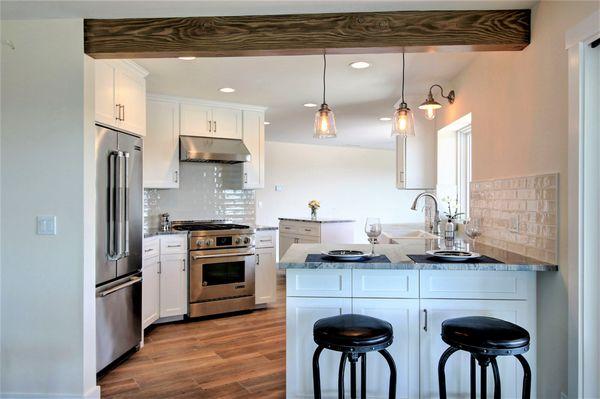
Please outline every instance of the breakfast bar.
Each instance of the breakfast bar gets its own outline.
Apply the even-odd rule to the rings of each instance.
[[[536,272],[550,272],[559,270],[556,266],[504,250],[480,244],[471,249],[481,254],[484,261],[446,262],[423,256],[428,250],[444,249],[444,241],[435,239],[405,239],[393,244],[380,244],[375,246],[376,253],[382,261],[339,261],[318,255],[341,247],[337,244],[293,244],[280,260],[279,267],[286,270],[286,348],[287,398],[312,398],[313,391],[311,365],[312,355],[316,347],[312,335],[313,324],[321,318],[350,313],[367,315],[388,321],[394,328],[394,342],[388,349],[398,368],[396,398],[438,398],[437,364],[447,346],[440,338],[442,321],[452,318],[467,316],[489,316],[509,321],[525,328],[531,335],[531,348],[525,356],[533,371],[532,397],[536,397]],[[469,354],[458,351],[446,364],[447,397],[469,397]],[[372,398],[387,398],[389,373],[384,359],[375,353],[369,356],[367,371],[367,397]],[[498,358],[503,397],[521,397],[522,372],[514,358]],[[320,357],[322,397],[337,397],[337,377],[340,353],[325,350]],[[367,244],[344,244],[343,249],[370,252],[371,246]],[[492,376],[488,375],[488,396],[493,394]]]

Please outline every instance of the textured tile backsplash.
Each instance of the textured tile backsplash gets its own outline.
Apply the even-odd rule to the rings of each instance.
[[[541,260],[549,262],[557,262],[558,222],[558,173],[542,175],[472,182],[470,187],[471,199],[471,218],[481,226],[482,234],[479,240],[484,243]]]
[[[240,223],[255,224],[255,190],[245,190],[239,189],[242,181],[242,164],[233,165],[206,163],[180,163],[180,184],[179,189],[144,189],[144,231],[158,228],[160,214],[166,212],[170,214],[172,220],[201,220],[224,219]]]

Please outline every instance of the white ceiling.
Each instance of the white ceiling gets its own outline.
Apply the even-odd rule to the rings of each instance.
[[[422,0],[396,0],[392,1],[362,0],[337,0],[315,1],[281,0],[243,0],[231,1],[199,0],[176,1],[118,0],[89,0],[67,1],[37,0],[1,0],[0,5],[0,16],[5,19],[62,18],[78,17],[89,18],[120,18],[231,15],[283,14],[292,13],[353,12],[366,11],[423,10],[499,9],[522,8],[531,8],[538,0],[466,0],[461,1],[447,0],[430,1]]]
[[[268,107],[266,118],[271,124],[266,127],[267,140],[332,145],[358,145],[371,148],[393,148],[393,141],[390,137],[391,122],[380,122],[379,117],[392,116],[394,103],[401,97],[401,82],[402,54],[372,54],[368,55],[327,55],[327,102],[335,113],[339,137],[331,140],[314,140],[312,136],[315,108],[307,108],[302,105],[308,102],[322,104],[322,56],[241,57],[237,58],[201,58],[191,61],[172,59],[144,59],[135,61],[150,72],[147,81],[148,91],[154,93],[257,105]],[[416,112],[419,103],[425,100],[429,86],[434,83],[445,83],[454,77],[475,57],[477,53],[418,53],[406,55],[406,94],[410,105]],[[366,69],[358,70],[348,67],[350,63],[357,60],[369,61],[372,66]],[[237,89],[233,94],[221,93],[218,88],[231,87]]]

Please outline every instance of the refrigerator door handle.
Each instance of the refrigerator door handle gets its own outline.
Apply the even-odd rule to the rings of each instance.
[[[109,159],[108,164],[109,168],[108,179],[108,225],[108,256],[109,260],[116,260],[119,256],[118,248],[119,242],[117,216],[117,210],[119,199],[118,185],[117,181],[119,180],[118,155],[118,151],[114,151],[109,154]]]
[[[124,174],[123,178],[124,182],[123,201],[123,228],[124,232],[123,237],[123,251],[122,256],[125,257],[129,255],[129,160],[130,154],[127,152],[123,152],[124,168]]]
[[[132,277],[130,280],[124,283],[117,286],[98,293],[99,296],[104,297],[113,293],[142,281],[142,277]]]
[[[124,189],[123,184],[123,151],[116,151],[116,191],[115,220],[115,234],[116,250],[115,259],[117,260],[122,258],[124,253],[123,236],[123,214],[124,212],[123,207],[124,203],[123,198]]]

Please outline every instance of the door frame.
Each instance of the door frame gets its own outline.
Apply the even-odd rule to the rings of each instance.
[[[598,75],[586,74],[591,42],[600,38],[600,11],[597,11],[567,31],[565,37],[565,47],[568,52],[569,109],[568,114],[568,169],[569,185],[568,212],[569,227],[568,250],[569,268],[568,291],[569,301],[568,354],[568,383],[569,397],[596,397],[600,390],[600,386],[597,376],[600,372],[599,346],[597,340],[600,323],[600,314],[598,304],[600,300],[600,293],[597,287],[600,275],[596,263],[589,261],[591,255],[598,255],[598,248],[597,244],[600,239],[597,226],[598,208],[587,206],[590,196],[598,198],[600,194],[600,185],[598,181],[589,180],[590,171],[600,169],[600,160],[596,157],[585,156],[585,145],[591,142],[597,144],[598,128],[590,123],[594,116],[584,111],[591,106],[600,107],[598,95],[591,87],[599,87],[600,83]]]

